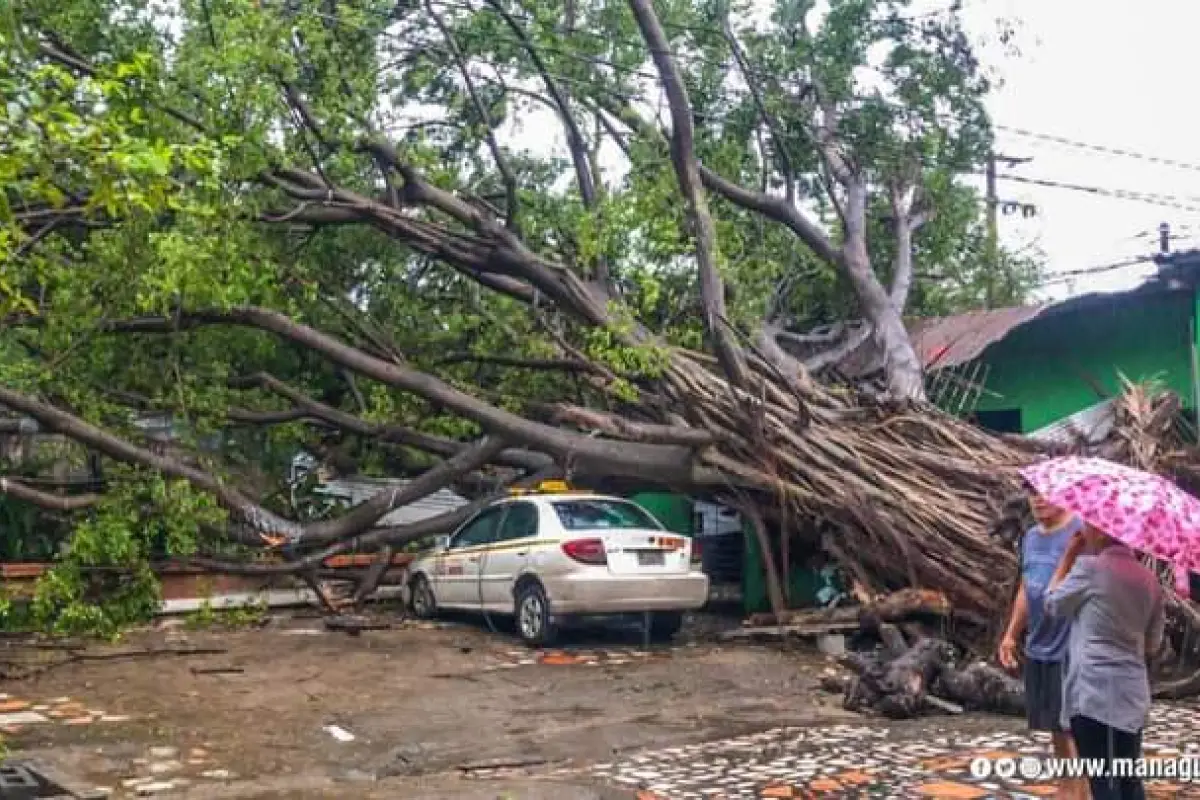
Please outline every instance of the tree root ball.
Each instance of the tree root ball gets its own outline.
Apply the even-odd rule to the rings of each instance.
[[[978,662],[961,669],[953,665],[954,647],[943,639],[927,638],[918,641],[901,653],[895,654],[895,642],[873,654],[851,653],[839,660],[854,675],[844,679],[843,707],[850,711],[876,713],[892,719],[907,719],[926,713],[956,713],[957,708],[1019,716],[1026,710],[1023,688],[1020,682],[989,664]],[[839,681],[827,676],[822,679],[822,687],[832,691]]]

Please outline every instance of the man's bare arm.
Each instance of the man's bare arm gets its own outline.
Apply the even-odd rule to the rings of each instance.
[[[1022,579],[1019,585],[1017,594],[1012,607],[1005,635],[1017,638],[1024,633],[1028,620],[1028,602],[1025,583]]]
[[[1014,601],[1008,624],[1000,644],[998,656],[1002,666],[1010,670],[1017,668],[1021,637],[1025,631],[1028,620],[1028,602],[1024,580],[1019,585],[1017,595]]]

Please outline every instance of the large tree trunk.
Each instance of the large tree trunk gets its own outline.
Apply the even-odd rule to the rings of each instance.
[[[849,676],[826,675],[821,684],[826,690],[843,694],[843,705],[847,710],[876,714],[895,719],[905,719],[924,714],[959,713],[965,710],[980,711],[1019,716],[1026,710],[1022,683],[985,662],[975,662],[964,668],[954,664],[955,649],[949,642],[938,638],[918,638],[909,648],[894,630],[884,638],[884,645],[873,653],[852,653],[840,659],[840,664],[850,672]]]
[[[983,662],[975,662],[964,669],[958,670],[945,670],[939,675],[935,685],[935,691],[947,699],[960,703],[968,710],[981,710],[1016,716],[1024,714],[1026,709],[1023,685],[1020,681],[1002,672],[993,665]]]

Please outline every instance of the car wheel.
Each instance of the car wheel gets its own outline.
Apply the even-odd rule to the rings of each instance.
[[[657,640],[669,640],[679,633],[684,623],[684,615],[680,612],[656,612],[651,615],[650,631],[651,637]]]
[[[437,609],[436,600],[428,580],[423,576],[419,575],[413,579],[410,585],[410,605],[413,615],[420,619],[431,619],[437,615]]]
[[[551,619],[548,599],[542,586],[535,582],[529,582],[518,588],[515,598],[514,616],[518,635],[526,645],[533,647],[544,646],[553,640],[555,632]]]

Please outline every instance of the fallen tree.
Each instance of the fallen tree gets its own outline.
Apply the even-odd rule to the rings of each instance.
[[[821,543],[869,598],[916,586],[937,591],[962,643],[984,651],[1015,571],[1017,468],[1041,453],[1032,443],[991,435],[926,403],[919,360],[901,322],[921,284],[914,254],[970,249],[963,226],[939,229],[939,210],[969,211],[973,199],[952,180],[978,163],[985,149],[984,82],[955,17],[913,24],[898,14],[901,2],[846,4],[820,32],[788,14],[765,39],[701,4],[666,25],[643,0],[615,19],[605,4],[571,4],[596,29],[612,33],[610,62],[650,59],[614,74],[592,60],[585,72],[541,46],[548,17],[575,46],[578,23],[556,7],[526,18],[507,2],[452,13],[432,3],[342,11],[318,3],[184,10],[186,35],[169,44],[151,23],[114,19],[97,1],[71,0],[71,13],[23,13],[15,19],[20,45],[3,49],[15,146],[2,149],[7,207],[5,351],[18,363],[0,380],[0,406],[70,441],[103,460],[105,492],[52,496],[16,479],[0,485],[25,501],[81,515],[61,576],[77,580],[83,558],[144,564],[154,533],[176,554],[213,571],[298,575],[314,583],[328,557],[354,550],[376,553],[384,566],[394,549],[454,527],[509,486],[556,474],[583,482],[620,476],[687,492],[701,490],[753,511],[758,533],[805,518],[825,530]],[[268,490],[252,491],[236,466],[279,447],[206,447],[190,432],[163,445],[129,422],[135,412],[161,414],[205,431],[264,427],[334,461],[349,446],[411,469],[414,481],[344,514],[309,520]],[[502,116],[526,100],[548,107],[564,129],[574,189],[563,195],[553,160],[534,164],[497,143]],[[846,39],[895,50],[884,70],[912,108],[860,95],[851,80],[862,54],[839,46]],[[464,509],[394,529],[378,525],[387,512],[446,487],[469,484],[481,490]],[[679,58],[702,23],[705,45],[733,55],[721,74],[749,87],[732,111],[709,96],[707,67]],[[430,99],[445,106],[444,139],[380,124],[398,105],[427,106]],[[845,386],[819,378],[864,343],[880,355],[877,385]],[[799,309],[817,304],[824,318],[845,310],[864,319],[826,337],[800,333]],[[601,145],[621,150],[634,168],[621,187],[596,180]],[[669,126],[648,115],[636,75],[644,65],[666,94]],[[80,620],[80,585],[41,604]],[[361,601],[388,570],[366,569],[353,596]],[[812,276],[849,288],[831,299],[805,285]],[[756,63],[781,64],[787,83],[766,77]],[[943,98],[927,94],[949,74],[959,81]],[[979,300],[973,277],[958,287],[968,304]],[[64,120],[48,143],[41,119]],[[948,102],[957,124],[930,110]]]
[[[619,16],[592,2],[530,16],[500,0],[478,9],[447,10],[434,3],[350,10],[314,4],[183,10],[181,40],[167,44],[153,22],[112,18],[97,0],[71,0],[68,14],[30,8],[9,20],[3,51],[14,146],[0,151],[8,175],[5,347],[27,363],[0,383],[0,405],[102,458],[106,492],[62,499],[36,493],[11,474],[12,496],[82,516],[66,559],[145,557],[149,535],[127,521],[163,517],[169,547],[206,569],[300,575],[313,582],[327,556],[355,550],[381,553],[452,526],[511,483],[553,473],[581,481],[618,476],[687,491],[702,489],[759,510],[765,521],[804,517],[830,521],[828,548],[874,590],[937,585],[963,613],[989,613],[990,597],[978,587],[1003,580],[1012,556],[986,532],[1014,485],[1011,469],[1029,456],[924,405],[920,363],[900,321],[917,286],[912,257],[926,230],[928,251],[957,252],[964,214],[942,230],[934,208],[967,210],[974,199],[951,180],[983,156],[985,84],[955,18],[906,24],[891,0],[845,9],[814,33],[801,18],[782,20],[766,39],[701,3],[664,22],[647,1],[632,0]],[[348,442],[416,468],[415,482],[341,515],[311,520],[246,484],[227,458],[189,434],[151,443],[130,417],[159,414],[195,427],[310,431],[303,444],[336,460]],[[878,375],[887,398],[820,384],[812,373],[837,359],[799,357],[796,310],[812,297],[797,278],[811,267],[846,280],[849,292],[820,303],[861,313],[853,344],[870,341],[888,365]],[[927,107],[899,108],[859,94],[849,77],[862,56],[822,44],[850,38],[896,50],[885,70],[904,96],[951,68],[960,78],[946,98],[962,123],[951,143],[942,124],[913,123]],[[565,133],[573,190],[562,194],[553,160],[532,164],[499,141],[501,118],[529,98],[549,109]],[[560,21],[555,36],[583,48],[583,29],[610,31],[612,63],[640,58],[666,94],[669,126],[647,114],[636,75],[574,63],[544,46],[546,18]],[[732,112],[701,92],[705,68],[677,56],[689,26],[736,59],[722,70],[752,89]],[[448,485],[486,487],[469,508],[397,530],[377,526],[387,512]],[[402,135],[379,118],[431,102],[443,109],[447,136]],[[597,179],[600,146],[616,146],[635,167],[623,186]],[[733,230],[758,230],[746,240],[745,292],[726,283]],[[766,81],[754,63],[782,57],[795,81]],[[828,214],[802,212],[805,193],[823,196]],[[362,598],[385,569],[369,569],[355,595]],[[801,156],[785,128],[813,135]],[[42,606],[79,602],[80,586]],[[41,119],[68,120],[46,138]],[[834,336],[824,344],[848,352],[850,342]]]

